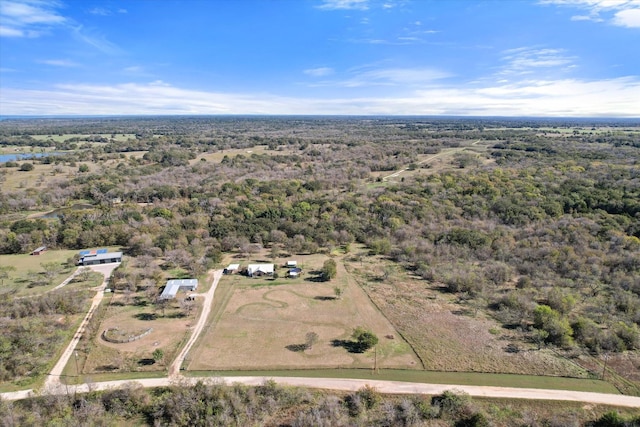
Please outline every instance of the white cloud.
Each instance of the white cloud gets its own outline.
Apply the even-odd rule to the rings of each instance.
[[[437,69],[429,68],[383,68],[375,66],[364,66],[354,68],[347,71],[345,77],[331,80],[325,80],[311,84],[310,86],[317,87],[345,87],[352,88],[363,87],[392,86],[405,87],[409,88],[431,84],[435,81],[449,77],[451,77],[451,74]]]
[[[525,80],[515,83],[501,83],[490,85],[437,86],[417,90],[405,96],[342,98],[283,97],[269,94],[240,94],[187,90],[158,81],[147,84],[128,83],[110,86],[79,84],[60,85],[48,90],[4,89],[0,95],[0,115],[94,114],[99,115],[170,114],[328,114],[453,115],[506,116],[623,117],[640,117],[640,79],[634,77],[613,79],[589,81],[572,79],[552,80]]]
[[[588,21],[600,22],[607,21],[614,25],[632,28],[640,28],[640,0],[539,0],[539,4],[550,5],[555,5],[578,8],[589,12],[589,15],[575,15],[570,18],[574,21]],[[602,18],[603,14],[606,18]]]
[[[615,25],[633,28],[640,28],[640,8],[636,9],[632,9],[622,10],[616,13],[615,13],[613,21]]]
[[[504,51],[502,60],[507,63],[500,72],[501,75],[520,75],[536,73],[538,75],[544,71],[554,73],[558,71],[566,71],[576,66],[573,63],[575,58],[566,55],[566,52],[562,49],[537,48],[527,47],[521,47]]]
[[[313,77],[321,77],[333,74],[334,72],[333,68],[327,67],[321,67],[317,68],[307,69],[303,71],[304,73]]]
[[[0,4],[0,19],[3,24],[0,30],[0,36],[7,37],[37,37],[51,28],[65,23],[66,19],[55,10],[61,5],[56,1],[34,0],[3,0]]]
[[[94,33],[91,29],[86,29],[81,25],[77,25],[72,30],[72,35],[77,39],[87,44],[104,53],[112,55],[121,53],[121,49],[117,46],[106,39],[103,35]]]
[[[41,60],[37,62],[47,65],[62,67],[77,67],[80,65],[72,61],[65,59],[50,59],[48,60]]]
[[[323,3],[316,8],[324,10],[367,10],[370,6],[368,4],[369,0],[323,0]]]

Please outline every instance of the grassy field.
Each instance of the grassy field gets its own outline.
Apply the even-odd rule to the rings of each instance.
[[[82,141],[94,135],[84,134],[63,134],[61,135],[58,134],[54,135],[31,135],[35,140],[40,141],[44,141],[51,140],[55,142],[63,142],[69,139],[74,138],[78,138]],[[104,137],[110,140],[112,139],[116,141],[126,141],[129,139],[135,139],[135,134],[95,134]]]
[[[30,171],[21,171],[14,167],[10,168],[0,168],[0,180],[3,190],[8,191],[13,191],[24,188],[34,188],[46,186],[52,181],[66,181],[78,172],[78,164],[74,167],[62,164],[42,164],[38,162],[31,162],[28,160],[18,160],[17,163],[33,163],[34,169]],[[86,163],[91,167],[92,163]],[[93,168],[97,168],[94,163]]]
[[[330,282],[315,281],[313,271],[320,269],[327,256],[317,254],[294,257],[305,273],[299,278],[294,279],[282,278],[286,269],[278,268],[279,278],[250,278],[233,275],[223,277],[213,300],[221,300],[214,308],[211,316],[212,322],[206,329],[186,361],[188,369],[202,370],[231,369],[277,369],[287,367],[369,367],[373,365],[375,356],[373,350],[361,354],[348,352],[341,341],[348,340],[353,328],[357,326],[363,326],[369,328],[380,337],[377,352],[378,365],[408,368],[419,368],[420,364],[407,344],[397,333],[388,321],[371,304],[368,298],[343,269],[338,258],[338,277]],[[318,342],[306,351],[298,351],[295,347],[304,343],[307,332],[315,332],[319,337]],[[339,287],[344,291],[340,299],[335,298],[334,287]],[[276,265],[284,265],[286,258],[276,259]],[[249,260],[233,260],[246,266]],[[257,256],[251,262],[266,258]]]
[[[279,370],[188,371],[185,375],[192,377],[207,376],[235,376],[294,377],[328,378],[364,379],[439,384],[450,384],[504,387],[568,390],[603,393],[619,394],[615,387],[604,381],[589,379],[582,379],[558,377],[550,377],[504,374],[492,374],[457,372],[443,372],[389,369],[383,369],[376,371],[369,369],[286,369]]]
[[[6,255],[0,255],[0,267],[5,266],[13,266],[15,270],[7,271],[8,277],[2,279],[0,286],[0,292],[15,292],[15,296],[24,296],[35,295],[50,291],[57,286],[72,274],[78,267],[67,265],[67,260],[79,251],[72,250],[51,250],[43,253],[42,255],[34,256],[28,254]],[[49,283],[41,286],[33,286],[34,281],[40,280],[45,275],[43,264],[54,263],[59,267],[57,274],[53,275]],[[101,280],[96,274],[93,279],[88,282],[72,281],[68,286],[69,288],[95,286],[99,285]]]

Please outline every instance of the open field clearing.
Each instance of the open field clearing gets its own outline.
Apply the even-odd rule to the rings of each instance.
[[[251,148],[233,149],[226,149],[211,153],[204,153],[200,154],[194,159],[190,161],[190,164],[196,164],[201,161],[220,162],[226,156],[231,158],[240,155],[247,156],[251,156],[252,154],[261,155],[265,154],[270,155],[285,155],[294,153],[299,150],[282,146],[275,150],[270,150],[267,145],[257,145]]]
[[[56,135],[31,135],[31,137],[38,141],[46,141],[50,140],[56,142],[62,142],[66,141],[70,139],[77,139],[81,142],[86,142],[88,138],[95,136],[103,137],[109,140],[113,139],[113,140],[117,142],[126,141],[129,139],[135,139],[135,134],[67,134],[58,134]]]
[[[0,167],[0,181],[4,191],[15,191],[27,188],[45,188],[53,183],[65,181],[77,174],[79,165],[71,166],[64,164],[44,164],[37,161],[33,162],[29,160],[18,160],[17,163],[21,165],[24,163],[32,163],[35,169],[28,171],[22,171],[15,167],[9,168]],[[94,163],[91,167],[96,168]]]
[[[348,340],[354,327],[363,326],[372,330],[380,339],[377,351],[377,362],[379,366],[419,368],[419,363],[406,343],[396,332],[391,325],[371,304],[367,297],[338,263],[338,276],[329,282],[314,281],[310,271],[319,270],[326,255],[295,256],[305,273],[301,279],[242,278],[232,275],[224,277],[221,282],[229,281],[233,282],[233,291],[219,320],[210,326],[189,357],[188,370],[253,369],[267,369],[329,367],[372,367],[376,356],[373,349],[361,354],[348,352],[339,341]],[[304,343],[307,332],[315,332],[319,338],[312,348],[298,352],[295,347]],[[334,289],[337,285],[344,290],[340,299],[335,298]],[[278,260],[278,265],[282,264],[285,260]]]

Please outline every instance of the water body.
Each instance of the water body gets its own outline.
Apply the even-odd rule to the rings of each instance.
[[[60,208],[43,214],[38,217],[40,218],[57,218],[67,212],[78,210],[90,209],[94,207],[93,205],[84,203],[78,203],[80,204],[75,204],[69,207]]]
[[[0,163],[11,161],[15,161],[34,158],[40,158],[44,157],[65,154],[61,152],[46,152],[44,153],[20,153],[4,154],[0,154]]]

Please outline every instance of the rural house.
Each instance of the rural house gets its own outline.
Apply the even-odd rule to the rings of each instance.
[[[193,291],[197,289],[198,285],[198,279],[172,279],[167,282],[163,291],[159,297],[159,299],[166,300],[175,298],[177,292],[181,290],[188,291]]]
[[[250,277],[255,277],[267,275],[273,275],[275,266],[272,264],[250,264],[247,268],[247,275]]]

